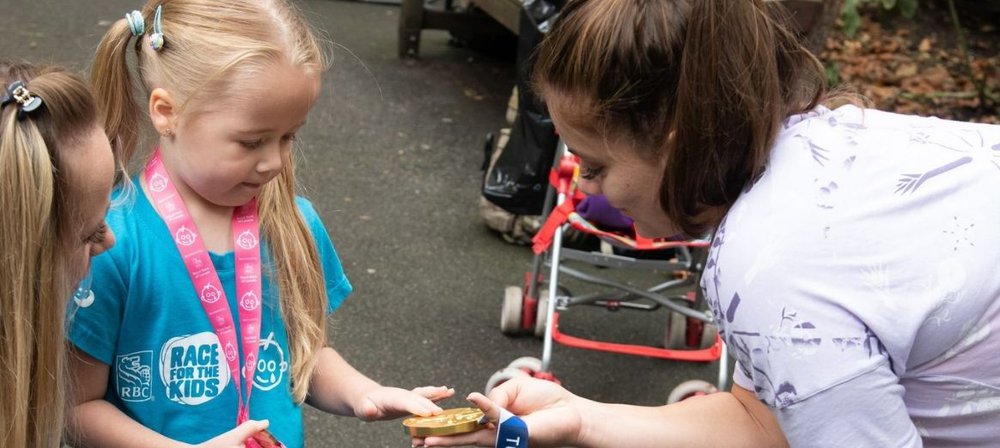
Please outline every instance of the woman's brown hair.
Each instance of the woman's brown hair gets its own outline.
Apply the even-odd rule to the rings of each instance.
[[[544,97],[554,93],[571,99],[585,106],[573,113],[573,125],[596,135],[627,137],[638,147],[666,160],[659,202],[671,220],[689,235],[701,235],[713,228],[744,189],[762,172],[780,124],[788,115],[814,108],[827,89],[821,64],[779,20],[780,11],[761,0],[570,0],[537,52],[532,80]]]
[[[67,184],[71,176],[60,161],[83,139],[100,128],[100,116],[86,84],[76,76],[58,70],[0,61],[0,89],[6,89],[12,82],[21,81],[31,94],[43,100],[41,107],[18,118],[19,104],[13,101],[0,109],[0,211],[0,302],[0,357],[4,364],[0,374],[0,447],[59,447],[67,402],[66,357],[64,322],[66,302],[80,268],[73,265],[72,254],[79,253],[80,212],[74,209],[79,189]]]

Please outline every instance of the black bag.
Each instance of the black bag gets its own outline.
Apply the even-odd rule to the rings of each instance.
[[[521,10],[518,50],[516,61],[517,70],[518,104],[517,114],[511,129],[509,141],[493,164],[486,163],[482,194],[485,199],[509,212],[519,215],[538,215],[542,213],[544,198],[549,185],[548,178],[558,142],[553,123],[547,112],[530,88],[531,60],[532,53],[557,16],[558,5],[552,0],[526,0]]]

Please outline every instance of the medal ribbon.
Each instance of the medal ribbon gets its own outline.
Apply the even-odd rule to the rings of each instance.
[[[255,199],[234,209],[232,220],[236,273],[236,285],[241,341],[237,341],[233,318],[221,281],[187,207],[171,181],[157,149],[145,168],[145,178],[158,213],[167,225],[188,271],[196,292],[217,336],[234,383],[238,401],[237,425],[249,420],[249,406],[257,360],[261,313],[262,282],[259,243],[259,219]],[[241,393],[240,362],[237,347],[241,342],[244,355],[242,377],[247,389],[245,396]]]
[[[500,448],[528,448],[528,430],[525,422],[505,409],[501,408],[500,413],[497,436],[495,443],[495,447]]]

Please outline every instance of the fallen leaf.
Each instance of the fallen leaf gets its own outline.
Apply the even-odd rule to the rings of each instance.
[[[931,49],[932,43],[930,38],[928,37],[924,37],[920,42],[918,46],[918,50],[925,53],[929,52]]]

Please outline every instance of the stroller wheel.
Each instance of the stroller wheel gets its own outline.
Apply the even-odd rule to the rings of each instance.
[[[539,290],[539,295],[534,331],[534,335],[539,338],[544,337],[546,325],[548,319],[547,310],[549,298],[549,291],[547,287]]]
[[[512,369],[519,369],[533,376],[534,373],[541,371],[542,363],[540,359],[533,357],[523,357],[516,359],[509,364],[507,368]]]
[[[687,316],[677,312],[672,311],[668,311],[668,316],[665,334],[664,344],[665,348],[673,350],[687,349],[687,333],[688,321]],[[682,299],[672,299],[672,301],[680,306],[686,307],[690,307],[690,303],[686,300]]]
[[[513,378],[525,376],[530,376],[530,374],[523,370],[516,368],[507,367],[494,373],[489,379],[484,390],[484,394],[488,395],[493,388]]]
[[[675,387],[670,393],[667,400],[668,404],[676,403],[688,398],[701,395],[705,395],[718,392],[718,389],[712,384],[702,380],[688,380]]]
[[[719,334],[719,330],[717,325],[713,323],[706,323],[708,322],[702,324],[702,329],[699,348],[704,349],[710,348],[714,345]]]
[[[521,323],[523,300],[521,288],[516,286],[509,286],[505,288],[504,300],[502,305],[500,327],[502,333],[508,335],[516,335],[522,331]]]

